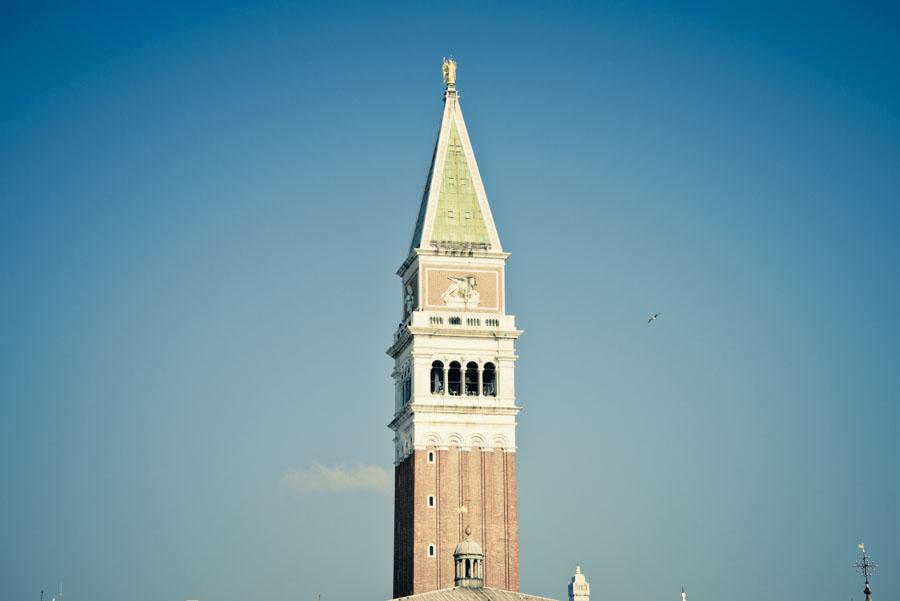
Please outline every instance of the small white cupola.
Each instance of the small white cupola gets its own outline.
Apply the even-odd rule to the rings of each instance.
[[[582,573],[580,565],[576,565],[575,572],[568,586],[569,601],[589,601],[590,586],[585,577]]]
[[[455,572],[454,583],[456,587],[477,588],[483,587],[484,577],[484,555],[481,546],[476,542],[471,540],[471,527],[465,527],[466,539],[458,544],[454,550]]]

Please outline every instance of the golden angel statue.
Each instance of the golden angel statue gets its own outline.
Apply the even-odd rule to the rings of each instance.
[[[457,65],[455,60],[452,58],[444,58],[442,64],[443,82],[454,87],[456,80],[456,71]]]

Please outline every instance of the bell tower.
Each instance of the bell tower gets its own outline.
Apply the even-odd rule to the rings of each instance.
[[[517,406],[514,387],[515,341],[522,331],[516,329],[515,318],[505,312],[505,265],[509,256],[501,246],[460,106],[456,84],[456,61],[444,59],[444,105],[438,135],[408,255],[399,269],[402,319],[387,352],[394,359],[395,413],[389,427],[394,431],[395,461],[394,598],[455,586],[454,550],[464,535],[483,549],[483,585],[513,591],[519,591],[515,444]]]

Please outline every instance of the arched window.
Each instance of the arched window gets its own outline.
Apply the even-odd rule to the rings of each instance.
[[[429,495],[427,498],[427,503],[428,507],[433,508],[435,505],[435,499],[433,495]]]
[[[432,363],[431,374],[431,390],[432,394],[443,394],[445,389],[444,382],[444,364],[440,361],[435,361]]]
[[[465,577],[467,578],[471,578],[471,560],[467,558],[465,561]]]
[[[427,455],[427,459],[428,463],[434,463],[435,461],[435,453],[432,451],[428,451]]]
[[[435,547],[433,544],[429,544],[427,549],[428,553],[428,557],[434,557],[435,555]]]
[[[462,390],[462,381],[461,366],[459,362],[453,361],[449,364],[448,377],[448,390],[450,395],[460,396]]]
[[[465,376],[465,393],[469,396],[476,396],[479,394],[478,385],[478,365],[474,362],[469,362],[466,367]]]
[[[404,405],[410,401],[411,395],[411,374],[407,373],[402,375],[401,385],[400,383],[401,390],[401,394],[402,402]]]
[[[493,363],[487,362],[489,363],[485,363],[482,377],[483,381],[483,394],[486,396],[497,396],[497,386],[496,369]]]

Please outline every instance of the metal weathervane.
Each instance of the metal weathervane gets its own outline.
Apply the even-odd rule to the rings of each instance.
[[[866,601],[871,601],[871,595],[870,578],[874,573],[878,566],[876,563],[872,562],[865,549],[864,544],[860,543],[858,546],[861,556],[854,563],[854,567],[864,576],[865,582],[864,592],[866,596]]]

